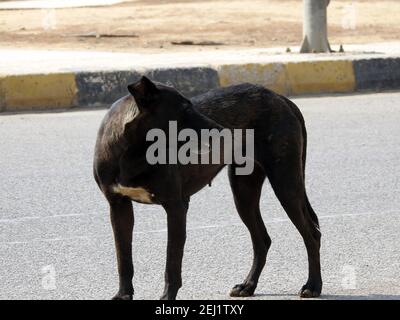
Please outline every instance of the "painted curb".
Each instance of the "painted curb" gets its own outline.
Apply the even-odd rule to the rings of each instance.
[[[400,58],[388,58],[384,59],[380,58],[381,59],[369,59],[357,60],[353,62],[357,86],[356,90],[373,90],[378,91],[400,89]]]
[[[195,67],[193,68],[160,69],[151,70],[144,73],[146,76],[155,81],[174,86],[176,88],[186,96],[190,98],[216,88],[220,87],[218,73],[215,69],[208,67]]]
[[[261,85],[282,94],[287,94],[289,90],[287,80],[285,65],[282,63],[271,63],[269,64],[252,64],[230,65],[223,65],[218,67],[218,71],[220,80],[220,85],[224,87],[227,86],[239,84],[245,82]]]
[[[127,94],[127,85],[134,82],[138,81],[143,74],[147,76],[151,79],[159,82],[169,84],[175,87],[185,95],[191,97],[206,92],[219,86],[218,74],[215,69],[207,68],[177,68],[175,69],[164,69],[144,70],[140,72],[134,70],[130,71],[91,72],[84,72],[76,74],[76,81],[78,89],[77,98],[78,106],[85,107],[92,107],[109,105]]]
[[[77,88],[75,80],[75,74],[71,73],[58,73],[56,74],[47,74],[27,75],[9,76],[1,77],[0,82],[0,111],[14,111],[36,109],[49,109],[69,108],[76,105],[76,100]]]
[[[127,85],[135,81],[140,78],[140,74],[133,70],[131,71],[94,72],[84,72],[76,74],[76,81],[78,89],[77,96],[77,105],[81,107],[95,107],[99,106],[110,105],[115,101],[127,94]]]
[[[292,95],[313,94],[324,93],[344,93],[353,92],[355,89],[355,79],[352,62],[350,61],[344,61],[337,60],[333,61],[321,61],[311,62],[289,63],[286,65],[286,69],[288,80],[289,94]]]
[[[216,88],[247,82],[258,84],[269,88],[279,93],[287,95],[296,95],[330,93],[347,93],[366,90],[377,91],[400,89],[400,57],[398,58],[385,58],[342,60],[318,60],[299,62],[255,63],[233,64],[223,64],[212,67],[192,67],[122,70],[118,71],[65,73],[9,76],[0,76],[0,111],[17,111],[37,109],[49,109],[80,107],[108,106],[121,97],[127,94],[126,86],[130,83],[137,81],[143,73],[155,81],[172,85],[189,98]]]
[[[355,78],[352,61],[331,60],[329,61],[317,61],[259,64],[227,65],[223,65],[218,68],[221,86],[225,86],[248,82],[262,85],[276,92],[287,95],[295,95],[325,93],[340,93],[353,92],[355,89]]]

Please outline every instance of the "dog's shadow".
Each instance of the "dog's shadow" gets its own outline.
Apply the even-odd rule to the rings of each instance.
[[[309,299],[300,298],[297,294],[266,294],[260,293],[258,294],[254,294],[253,298],[260,299],[267,299],[269,298],[273,300],[289,299],[290,300],[400,300],[400,295],[394,295],[376,294],[358,295],[324,294],[317,298],[313,298]]]

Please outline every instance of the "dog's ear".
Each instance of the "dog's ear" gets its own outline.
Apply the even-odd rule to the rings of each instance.
[[[145,109],[150,107],[154,99],[158,92],[158,88],[156,86],[151,80],[144,76],[137,82],[129,85],[128,86],[128,90],[134,98],[139,108]]]

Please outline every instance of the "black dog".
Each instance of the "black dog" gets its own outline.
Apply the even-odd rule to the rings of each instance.
[[[167,214],[168,228],[168,244],[165,277],[165,289],[161,299],[175,299],[181,284],[181,265],[186,235],[186,217],[190,196],[211,182],[225,164],[163,164],[151,165],[147,163],[145,155],[150,142],[145,139],[149,129],[158,128],[168,131],[168,121],[177,121],[178,129],[191,128],[195,130],[217,128],[227,128],[254,129],[255,165],[252,175],[236,175],[234,170],[237,166],[233,164],[228,167],[229,177],[237,211],[250,233],[254,250],[254,260],[250,271],[243,283],[235,286],[229,294],[236,297],[245,297],[253,295],[261,272],[266,262],[266,256],[271,242],[260,213],[259,202],[263,182],[268,178],[277,197],[304,240],[307,251],[309,267],[308,280],[299,293],[301,297],[316,297],[320,295],[322,287],[320,267],[320,234],[318,219],[307,198],[304,181],[307,141],[304,120],[297,106],[286,98],[260,86],[248,84],[213,90],[190,101],[173,88],[154,83],[144,77],[140,81],[127,87],[131,95],[125,96],[114,104],[105,117],[98,134],[94,160],[94,177],[109,203],[118,261],[119,281],[119,290],[114,299],[132,299],[133,293],[132,235],[134,220],[131,200],[162,205]]]

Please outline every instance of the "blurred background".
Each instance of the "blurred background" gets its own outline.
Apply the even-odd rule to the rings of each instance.
[[[302,38],[303,0],[212,0],[132,0],[128,1],[104,0],[88,0],[8,1],[0,0],[0,47],[40,49],[66,49],[135,52],[142,51],[201,50],[205,47],[218,49],[222,48],[272,47],[300,45]],[[395,41],[400,39],[400,0],[332,0],[328,8],[328,28],[329,40],[334,49],[341,44],[354,44]]]

